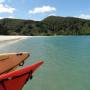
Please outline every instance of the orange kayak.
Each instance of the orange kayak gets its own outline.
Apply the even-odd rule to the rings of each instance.
[[[14,69],[18,66],[22,66],[23,65],[25,60],[29,57],[29,53],[23,52],[21,53],[12,53],[0,54],[0,74],[6,73],[13,70]]]

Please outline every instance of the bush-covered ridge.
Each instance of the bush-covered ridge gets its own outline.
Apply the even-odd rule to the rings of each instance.
[[[46,18],[41,21],[27,20],[14,19],[10,19],[6,18],[7,19],[1,19],[0,22],[0,35],[33,35],[31,36],[36,35],[90,35],[90,20],[80,19],[81,18],[68,17],[52,16],[50,16]]]

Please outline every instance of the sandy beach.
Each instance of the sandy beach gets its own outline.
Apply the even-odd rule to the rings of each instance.
[[[26,39],[30,36],[0,36],[0,45],[1,43],[0,47],[4,47],[4,46],[12,44],[24,39]]]
[[[29,37],[30,36],[0,36],[0,41],[5,41],[9,40],[7,41],[12,40],[16,40],[25,39]]]

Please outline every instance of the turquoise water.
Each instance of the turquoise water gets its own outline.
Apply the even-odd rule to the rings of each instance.
[[[26,84],[23,90],[90,90],[90,37],[88,36],[56,36],[54,37],[31,37],[13,44],[5,46],[5,47],[0,48],[0,52],[18,52],[23,51],[30,52],[31,56],[30,57],[27,61],[24,66],[29,65],[30,65],[33,63],[34,63],[39,60],[43,60],[45,62],[34,74],[34,78]]]

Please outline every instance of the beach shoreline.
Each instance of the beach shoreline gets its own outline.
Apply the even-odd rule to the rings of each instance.
[[[28,38],[30,36],[6,36],[2,35],[4,36],[0,36],[0,44],[1,44],[0,48],[6,46],[6,45],[10,45],[16,43],[20,41]]]
[[[10,36],[0,35],[0,41],[7,40],[11,40],[18,39],[16,40],[25,39],[31,36]]]

